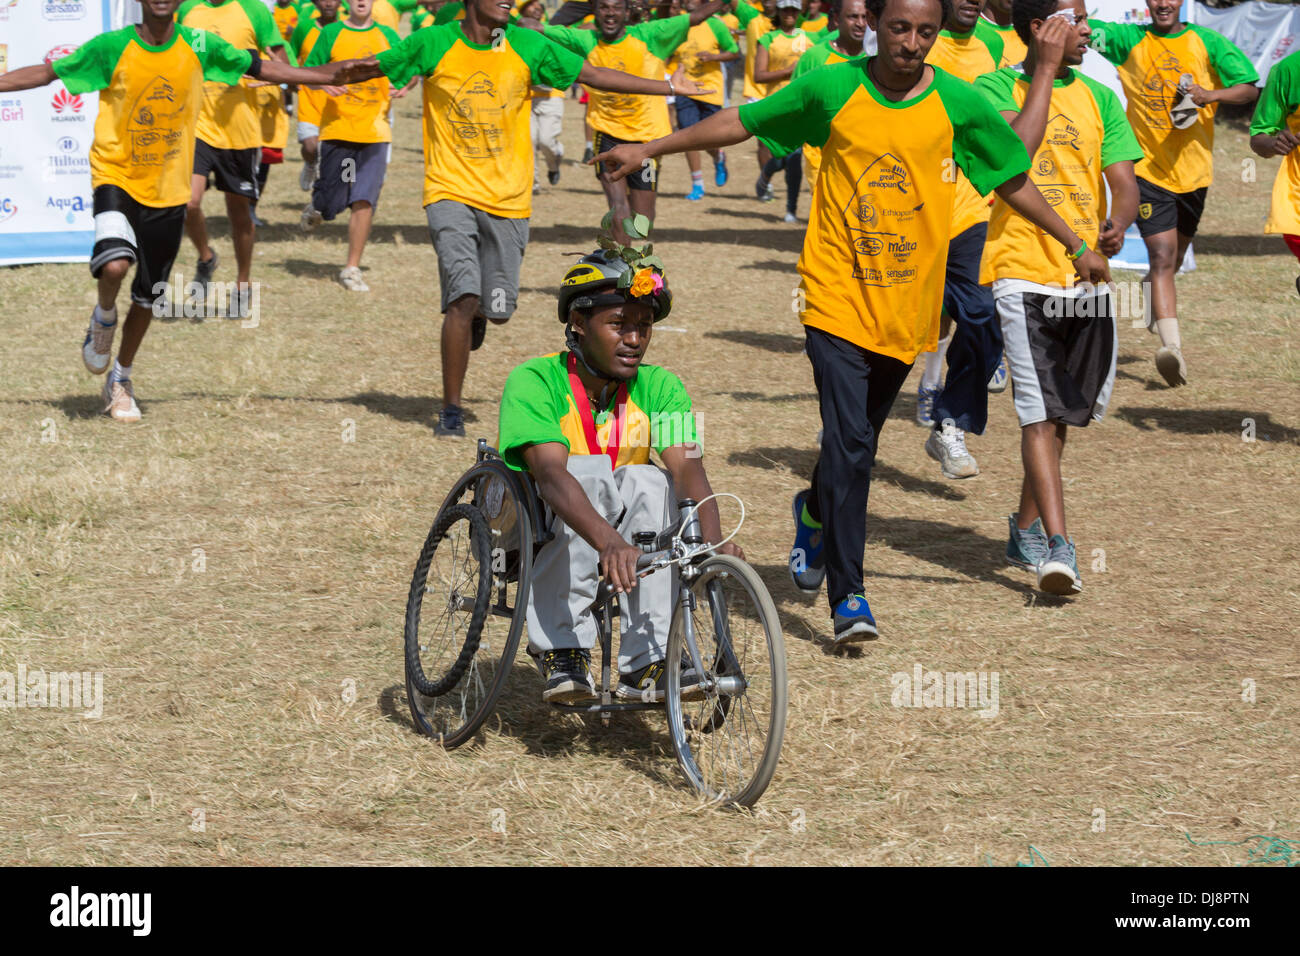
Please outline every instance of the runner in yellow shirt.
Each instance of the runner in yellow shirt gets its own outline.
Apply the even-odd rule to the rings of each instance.
[[[813,47],[813,42],[797,25],[801,16],[802,0],[776,0],[776,27],[759,38],[754,62],[753,77],[765,97],[782,89],[790,82],[801,56]],[[797,205],[802,182],[802,151],[794,151],[784,157],[769,159],[763,168],[755,188],[756,195],[762,198],[770,194],[770,184],[777,171],[783,170],[787,191],[787,205],[784,222],[797,223]]]
[[[1039,589],[1060,596],[1082,591],[1074,543],[1066,529],[1061,460],[1069,426],[1082,427],[1103,417],[1113,388],[1117,360],[1118,332],[1109,287],[1074,283],[1074,257],[998,197],[990,224],[982,278],[993,285],[1014,387],[1014,401],[1020,425],[1024,474],[1018,512],[1009,516],[1008,562],[1035,572]],[[1031,45],[1022,70],[1008,67],[980,77],[976,86],[1007,119],[1035,159],[1029,176],[1082,239],[1081,250],[1093,244],[1108,256],[1120,251],[1125,230],[1137,214],[1138,190],[1133,163],[1143,155],[1116,96],[1109,88],[1074,69],[1082,62],[1090,34],[1084,0],[1015,0],[1015,24],[1022,40]]]
[[[332,89],[322,108],[320,124],[320,172],[314,183],[312,197],[302,212],[301,224],[304,231],[311,231],[322,221],[333,220],[343,209],[350,209],[347,260],[338,277],[341,284],[350,291],[369,292],[359,267],[385,177],[391,149],[390,88],[387,78],[376,78],[344,88]],[[362,60],[379,55],[402,42],[394,30],[373,21],[371,0],[352,0],[348,19],[324,27],[305,64],[309,67],[349,60]]]
[[[298,92],[296,107],[297,135],[303,164],[299,177],[300,189],[310,192],[319,171],[319,140],[321,111],[327,95],[324,91],[303,87]],[[341,0],[315,0],[313,8],[317,15],[314,19],[307,15],[307,7],[303,8],[298,25],[290,38],[289,47],[301,64],[307,59],[323,28],[338,21]]]
[[[596,31],[553,25],[543,28],[534,21],[522,21],[591,63],[649,79],[665,77],[666,63],[687,39],[691,27],[704,22],[721,8],[722,0],[711,0],[682,15],[628,25],[629,10],[626,0],[597,0],[595,5]],[[594,150],[600,153],[620,143],[644,142],[671,132],[668,108],[662,99],[646,96],[633,96],[596,90],[590,92],[589,122],[595,133]],[[658,164],[649,165],[640,175],[623,182],[608,181],[599,163],[595,172],[603,187],[613,218],[613,235],[620,243],[630,241],[621,225],[625,218],[639,213],[654,221],[658,183]],[[669,82],[673,95],[701,94],[704,90],[688,79],[681,67]]]
[[[444,403],[436,426],[436,434],[463,437],[462,396],[471,350],[483,342],[487,322],[506,323],[515,309],[532,204],[533,154],[530,126],[530,87],[543,85],[567,90],[576,80],[591,88],[625,94],[668,96],[673,87],[662,79],[648,79],[593,64],[532,30],[508,23],[512,10],[494,0],[467,0],[464,19],[419,30],[394,47],[340,72],[340,82],[361,82],[386,75],[399,88],[415,77],[423,77],[425,172],[423,202],[438,262],[443,320],[441,347]]]
[[[194,160],[196,127],[205,101],[205,85],[236,86],[246,77],[271,83],[332,82],[329,72],[294,69],[237,47],[218,36],[175,23],[177,0],[146,0],[141,5],[142,23],[93,36],[69,55],[47,63],[15,69],[0,76],[0,94],[32,89],[60,80],[72,95],[102,90],[89,157],[95,233],[89,268],[98,285],[98,298],[82,347],[82,362],[93,375],[110,371],[103,390],[105,413],[118,422],[140,421],[131,378],[133,362],[153,316],[167,310],[169,274],[182,241]],[[133,263],[136,269],[116,362],[110,362],[117,325],[117,294]]]
[[[1016,32],[1012,22],[1012,0],[988,0],[982,16],[999,34],[1003,43],[1002,57],[998,67],[1022,64],[1027,53],[1027,48]]]
[[[754,134],[767,140],[775,155],[785,155],[810,142],[823,148],[823,161],[799,264],[801,315],[823,422],[823,437],[811,487],[794,498],[796,538],[788,566],[797,588],[815,593],[826,580],[836,644],[874,638],[878,631],[864,593],[862,574],[867,499],[880,430],[916,356],[935,343],[955,188],[951,170],[960,167],[978,191],[993,192],[1049,235],[1053,244],[1077,253],[1075,272],[1086,281],[1109,281],[1108,265],[1056,214],[1026,175],[1030,158],[1015,131],[973,87],[923,62],[946,13],[942,0],[868,0],[869,26],[876,31],[880,52],[875,56],[818,68],[758,103],[723,111],[697,125],[648,144],[621,146],[601,157],[616,177],[636,172],[648,159],[672,152],[736,144]]]
[[[751,18],[745,27],[745,58],[742,94],[745,103],[757,102],[765,95],[765,89],[753,80],[754,61],[761,37],[775,28],[776,0],[762,0],[761,12]],[[771,152],[759,141],[757,148],[758,179],[756,183],[756,198],[763,202],[771,201],[775,198],[774,189],[763,175],[766,164],[772,160]]]
[[[246,80],[235,86],[209,83],[198,123],[191,196],[184,226],[199,256],[194,279],[205,291],[216,270],[217,256],[210,243],[201,203],[210,179],[224,195],[236,260],[240,315],[245,313],[251,300],[250,276],[255,235],[251,204],[259,195],[257,186],[262,146],[262,135],[257,85]],[[254,49],[272,59],[287,63],[283,40],[267,7],[257,0],[186,0],[175,15],[179,24],[215,34],[240,49]]]
[[[827,11],[830,4],[821,0],[805,0],[803,12],[798,24],[800,28],[815,41],[820,39],[819,34],[832,29]]]
[[[295,0],[276,0],[271,10],[274,22],[283,40],[287,43],[295,30],[300,16],[299,6]]]
[[[1149,257],[1149,329],[1159,334],[1163,346],[1155,354],[1156,368],[1171,388],[1186,384],[1186,365],[1182,352],[1176,301],[1175,278],[1198,227],[1213,174],[1214,119],[1219,104],[1250,105],[1257,97],[1257,72],[1243,52],[1223,36],[1207,28],[1180,22],[1180,0],[1146,0],[1153,21],[1148,25],[1090,20],[1093,48],[1117,67],[1127,101],[1127,115],[1145,155],[1136,170],[1141,194],[1137,224]]]
[[[741,55],[723,18],[715,16],[691,27],[685,42],[677,48],[670,70],[679,62],[685,69],[685,75],[699,86],[710,91],[697,97],[675,96],[674,103],[678,128],[687,128],[723,108],[726,82],[723,65],[741,59]],[[687,152],[686,157],[692,180],[692,188],[686,199],[694,201],[702,200],[705,194],[699,152]],[[728,173],[724,154],[719,150],[710,153],[714,163],[715,185],[720,188],[727,182]],[[686,0],[685,9],[689,13],[699,5],[700,0]]]
[[[1265,233],[1281,234],[1289,249],[1300,259],[1300,151],[1295,148],[1300,145],[1300,50],[1275,64],[1270,71],[1250,126],[1252,150],[1262,157],[1284,156],[1274,183]],[[1300,277],[1295,283],[1300,293]]]

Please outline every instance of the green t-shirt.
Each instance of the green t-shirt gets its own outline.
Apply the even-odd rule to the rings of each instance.
[[[440,25],[451,22],[459,18],[465,11],[465,4],[459,0],[454,1],[446,4],[437,11],[435,15],[435,25]]]
[[[1272,67],[1256,106],[1250,127],[1250,134],[1275,134],[1288,127],[1288,118],[1300,108],[1300,50],[1287,56]]]
[[[856,57],[846,58],[828,42],[818,42],[815,46],[804,53],[800,58],[796,66],[793,78],[797,78],[809,72],[825,65],[833,58],[833,62],[841,62],[859,59],[867,55],[864,51]],[[838,37],[837,30],[834,35]]]
[[[517,366],[507,378],[500,403],[498,449],[504,461],[515,470],[526,470],[522,452],[529,446],[553,442],[565,445],[571,455],[605,453],[605,447],[589,449],[581,417],[574,401],[567,366],[567,351],[531,359]],[[648,463],[651,448],[660,455],[667,448],[699,441],[690,399],[679,377],[661,366],[642,364],[628,388],[627,408],[624,414],[624,434],[620,436],[617,466]],[[607,448],[617,419],[616,394],[605,414],[596,416],[598,442]]]

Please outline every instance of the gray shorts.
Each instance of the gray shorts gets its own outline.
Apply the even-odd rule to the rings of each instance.
[[[480,311],[489,318],[506,319],[512,315],[517,305],[520,269],[529,233],[529,219],[503,218],[453,200],[440,200],[425,207],[429,229],[437,257],[441,290],[441,309],[445,314],[449,304],[466,295],[474,295],[480,298]]]

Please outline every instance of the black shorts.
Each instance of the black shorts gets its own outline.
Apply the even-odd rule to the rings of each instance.
[[[252,200],[258,200],[258,172],[261,160],[261,147],[242,149],[225,149],[213,147],[201,139],[196,139],[193,174],[207,178],[211,175],[214,184],[220,191],[243,196]]]
[[[387,142],[363,143],[321,139],[319,153],[319,172],[312,188],[312,205],[321,213],[324,220],[330,221],[353,203],[364,201],[376,208],[385,178],[391,144]]]
[[[640,171],[629,174],[624,180],[630,190],[657,192],[657,180],[660,161],[656,158]],[[642,145],[619,139],[600,131],[596,131],[593,143],[594,152],[598,155],[620,145]],[[603,172],[603,163],[595,163],[596,176],[600,178]]]
[[[1185,193],[1173,193],[1138,176],[1139,200],[1137,223],[1140,234],[1144,237],[1175,229],[1179,233],[1190,237],[1195,235],[1204,210],[1208,187],[1204,187]]]
[[[156,300],[167,295],[167,280],[182,241],[187,205],[183,204],[160,208],[143,206],[118,185],[102,184],[93,193],[93,215],[95,239],[90,262],[91,275],[97,279],[108,262],[125,257],[136,264],[136,274],[131,286],[131,302],[151,308]]]

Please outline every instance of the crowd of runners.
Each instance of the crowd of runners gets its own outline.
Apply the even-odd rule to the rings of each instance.
[[[1066,519],[1061,462],[1069,429],[1102,418],[1114,383],[1118,344],[1108,261],[1135,222],[1149,255],[1147,310],[1158,372],[1171,388],[1188,382],[1174,280],[1206,206],[1218,104],[1256,105],[1249,146],[1261,156],[1283,156],[1265,226],[1300,255],[1300,52],[1277,63],[1261,93],[1250,60],[1221,34],[1179,21],[1179,0],[1148,0],[1149,25],[1090,20],[1082,0],[603,0],[550,7],[542,0],[275,0],[141,0],[141,23],[95,37],[67,57],[0,75],[0,93],[61,81],[71,93],[102,91],[91,158],[95,235],[90,264],[99,292],[81,352],[87,370],[105,375],[104,410],[114,421],[139,421],[131,368],[186,233],[193,244],[200,295],[221,265],[200,205],[207,188],[223,192],[233,248],[236,316],[249,310],[258,202],[296,124],[305,231],[348,211],[347,248],[337,279],[350,291],[369,292],[360,266],[392,154],[391,101],[419,90],[423,102],[424,208],[440,274],[442,386],[436,434],[463,437],[462,404],[471,352],[514,313],[534,198],[565,176],[597,177],[611,210],[601,249],[565,276],[560,306],[569,360],[475,389],[503,395],[501,433],[518,439],[513,465],[546,473],[543,497],[573,524],[610,581],[629,588],[633,547],[569,498],[597,492],[559,479],[568,459],[608,456],[612,472],[632,462],[620,402],[647,416],[691,409],[681,381],[641,363],[653,326],[672,305],[664,263],[644,245],[655,219],[663,156],[685,154],[694,201],[742,175],[756,202],[772,202],[783,184],[787,223],[805,230],[797,292],[822,423],[818,463],[794,502],[790,576],[807,593],[826,588],[837,643],[876,636],[862,578],[867,506],[880,429],[915,362],[922,362],[917,409],[927,452],[951,480],[979,474],[966,438],[986,429],[989,395],[1011,384],[1021,429],[1023,487],[1010,517],[1006,559],[1031,571],[1044,592],[1075,595],[1083,588]],[[585,109],[587,165],[562,166],[561,121],[566,107]],[[1089,45],[1117,66],[1127,102],[1077,69]],[[708,487],[676,454],[692,434],[656,449],[679,478]],[[573,690],[570,658],[551,664],[560,697]],[[134,264],[129,306],[118,338],[118,291]],[[803,180],[811,182],[811,209],[799,217]]]

